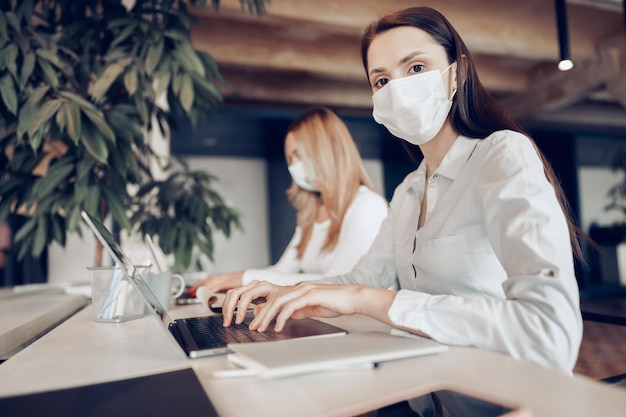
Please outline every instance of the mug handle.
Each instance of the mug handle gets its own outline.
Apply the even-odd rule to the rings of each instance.
[[[180,286],[177,292],[170,297],[173,299],[175,299],[181,296],[185,290],[185,283],[184,279],[181,275],[177,274],[172,274],[172,279],[178,279],[180,282]]]

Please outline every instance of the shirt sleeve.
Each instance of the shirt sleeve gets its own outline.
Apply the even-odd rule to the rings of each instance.
[[[265,281],[269,281],[281,285],[291,285],[280,281],[288,282],[300,275],[301,268],[301,264],[297,254],[297,247],[301,238],[301,229],[297,226],[294,234],[277,263],[269,267],[257,269],[249,269],[245,270],[242,279],[242,284],[245,285],[254,280]]]
[[[473,346],[507,354],[513,357],[570,373],[575,363],[582,336],[582,321],[579,306],[579,297],[566,218],[556,198],[553,187],[547,182],[541,161],[529,140],[521,135],[514,135],[486,144],[488,150],[480,156],[484,163],[476,180],[478,184],[477,193],[482,206],[482,215],[489,239],[508,276],[502,285],[506,298],[482,297],[469,298],[452,295],[431,295],[415,291],[401,290],[397,295],[389,311],[389,317],[396,325],[423,331],[435,339],[447,344]]]
[[[370,190],[357,197],[346,213],[343,222],[338,242],[333,251],[333,259],[328,268],[318,278],[334,276],[350,272],[364,255],[368,252],[379,232],[382,224],[388,213],[388,204],[382,197]]]
[[[346,273],[352,270],[361,257],[367,252],[377,235],[381,225],[387,214],[388,208],[387,202],[379,195],[370,190],[358,193],[347,211],[343,221],[337,244],[330,254],[332,260],[326,269],[320,273],[302,273],[299,268],[300,264],[297,255],[296,242],[293,246],[293,251],[288,254],[289,248],[274,267],[258,270],[245,270],[243,281],[244,285],[255,279],[268,281],[280,285],[292,285],[305,281],[315,281],[328,277]],[[295,265],[297,261],[298,270],[280,267],[282,265]]]
[[[407,183],[406,179],[401,185],[397,187],[391,200],[386,218],[384,219],[376,236],[367,253],[361,257],[353,269],[347,273],[322,279],[316,281],[316,283],[329,284],[346,284],[365,285],[383,288],[391,288],[397,286],[397,277],[396,266],[394,260],[394,243],[393,228],[396,202],[395,195],[403,195],[406,191]]]

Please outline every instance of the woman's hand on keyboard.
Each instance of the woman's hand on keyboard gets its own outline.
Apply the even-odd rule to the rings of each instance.
[[[232,273],[228,273],[209,276],[209,277],[194,284],[188,291],[190,294],[195,295],[198,288],[202,286],[207,288],[212,293],[216,293],[223,292],[229,289],[241,286],[242,280],[243,272],[236,272]]]
[[[265,281],[257,281],[255,280],[244,286],[231,289],[226,292],[226,296],[222,304],[222,313],[224,320],[224,326],[229,326],[232,320],[235,315],[235,323],[239,324],[243,322],[246,316],[248,310],[252,303],[257,305],[254,307],[255,315],[258,308],[259,309],[270,295],[290,287],[279,286]]]
[[[242,307],[247,307],[256,298],[265,297],[266,301],[262,304],[258,304],[254,309],[255,317],[248,327],[253,330],[265,331],[276,317],[275,331],[281,331],[289,318],[299,319],[309,317],[333,317],[358,313],[367,315],[385,323],[391,324],[387,313],[397,293],[393,290],[357,285],[344,285],[316,284],[309,282],[304,282],[292,287],[282,287],[266,282],[256,281],[248,285],[228,292],[224,304],[229,303],[229,316],[224,317],[225,321],[231,319],[236,303],[240,303],[237,311],[236,322],[240,323],[245,318],[245,311]]]

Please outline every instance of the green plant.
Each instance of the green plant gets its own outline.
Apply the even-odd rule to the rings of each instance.
[[[622,220],[622,224],[626,225],[626,151],[622,149],[618,149],[612,156],[610,162],[611,170],[614,172],[619,172],[623,174],[622,180],[618,183],[613,185],[608,192],[608,196],[610,200],[609,204],[605,206],[605,210],[616,210],[621,211],[624,216],[624,220]]]
[[[195,50],[188,35],[194,19],[187,6],[206,6],[206,0],[0,0],[0,212],[0,224],[4,223],[10,213],[23,213],[28,219],[14,236],[14,247],[20,259],[30,252],[36,259],[52,241],[65,246],[67,232],[80,232],[80,209],[102,218],[109,215],[120,228],[160,237],[159,243],[165,254],[174,254],[176,269],[187,269],[194,246],[212,258],[212,233],[217,230],[227,235],[240,224],[237,211],[227,206],[212,187],[213,176],[185,169],[171,174],[166,180],[157,181],[150,167],[151,160],[167,169],[172,161],[157,156],[149,140],[150,133],[158,128],[166,138],[172,121],[170,109],[180,109],[193,123],[209,109],[221,104],[221,96],[215,84],[222,81],[216,63],[208,54]],[[266,0],[241,0],[242,7],[263,14]],[[128,189],[139,189],[139,194],[130,193]],[[219,0],[210,2],[217,9]]]

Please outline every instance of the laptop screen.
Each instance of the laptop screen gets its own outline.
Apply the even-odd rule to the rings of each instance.
[[[112,258],[124,271],[131,282],[139,292],[145,302],[159,317],[167,326],[174,321],[168,314],[166,310],[160,303],[150,288],[145,280],[138,271],[130,259],[124,252],[111,233],[104,224],[83,210],[81,214],[83,218]]]

